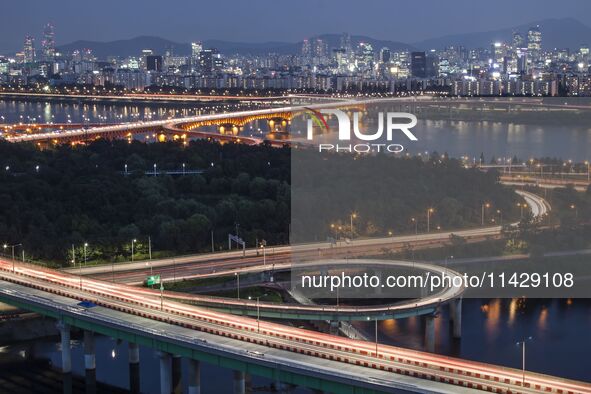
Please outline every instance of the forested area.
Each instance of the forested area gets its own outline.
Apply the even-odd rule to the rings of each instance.
[[[485,224],[507,222],[520,214],[516,205],[517,197],[512,191],[498,183],[498,174],[465,168],[462,162],[435,154],[429,159],[397,157],[390,155],[366,156],[362,161],[358,156],[346,154],[319,155],[315,150],[299,150],[296,165],[289,148],[193,141],[186,146],[175,143],[146,143],[121,141],[98,141],[86,146],[61,146],[40,150],[31,145],[0,143],[0,244],[22,244],[28,258],[64,262],[71,260],[73,244],[77,260],[81,259],[85,242],[88,260],[129,260],[131,255],[132,242],[136,259],[147,257],[149,238],[156,256],[212,251],[212,232],[216,250],[227,249],[228,234],[238,233],[250,248],[264,240],[270,245],[289,243],[290,228],[301,241],[325,240],[329,237],[371,237],[426,231],[426,211],[431,208],[430,231],[442,231],[481,225],[481,206],[486,203]],[[336,168],[342,175],[333,182],[326,183],[322,180]],[[293,214],[291,209],[303,207],[305,215]],[[292,177],[299,182],[293,191]],[[349,226],[354,212],[353,229]]]
[[[196,140],[185,147],[174,143],[154,144],[98,141],[87,146],[61,146],[41,151],[32,146],[0,143],[0,243],[22,244],[29,257],[48,260],[70,260],[73,244],[80,259],[83,243],[88,243],[88,259],[130,259],[131,244],[135,238],[134,252],[146,254],[150,236],[154,251],[166,251],[174,254],[211,250],[211,234],[213,230],[216,248],[227,247],[227,234],[238,232],[253,247],[256,239],[265,239],[270,244],[283,244],[287,242],[289,214],[289,150],[266,146],[254,147],[238,144],[220,144]],[[163,174],[171,171],[178,172],[171,175]],[[157,175],[153,174],[155,164]]]
[[[396,158],[389,154],[365,155],[354,155],[346,153],[324,155],[314,151],[300,150],[292,154],[292,240],[302,241],[324,239],[328,236],[339,238],[347,237],[396,235],[430,231],[452,231],[456,229],[485,225],[503,224],[520,220],[517,204],[520,199],[511,188],[500,184],[497,171],[483,172],[476,168],[466,166],[461,160],[449,158],[436,152],[429,157],[408,157]]]

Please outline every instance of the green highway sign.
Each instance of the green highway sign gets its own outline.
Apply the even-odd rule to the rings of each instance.
[[[152,286],[160,283],[160,275],[151,275],[153,276],[148,276],[146,280],[146,284],[149,286]]]

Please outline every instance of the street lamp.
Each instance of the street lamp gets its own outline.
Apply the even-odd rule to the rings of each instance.
[[[496,209],[498,210],[496,211],[499,216],[500,223],[501,227],[503,224],[503,220],[502,211],[500,209]]]
[[[375,321],[375,348],[376,358],[378,358],[378,322],[377,318],[373,321]],[[369,316],[368,315],[367,319],[369,322],[371,320]]]
[[[351,234],[351,238],[353,238],[354,231],[353,224],[353,219],[355,219],[357,218],[357,214],[354,212],[352,212],[350,216],[350,224]]]
[[[517,342],[516,345],[522,347],[522,387],[525,387],[525,375],[526,355],[526,341],[528,340],[532,340],[532,339],[531,335],[529,337]]]
[[[517,203],[517,206],[520,207],[520,216],[522,220],[523,218],[523,209],[528,207],[526,203]]]
[[[484,226],[485,208],[489,208],[490,207],[490,203],[486,202],[488,203],[483,203],[481,209],[481,225]]]
[[[575,204],[571,204],[570,207],[570,208],[574,210],[575,214],[575,220],[579,219],[578,218],[578,210]]]
[[[234,274],[237,278],[237,299],[240,299],[240,276],[239,272],[235,272]]]
[[[432,208],[428,208],[427,211],[427,231],[429,234],[430,230],[430,216],[434,211],[434,209]]]
[[[415,235],[419,234],[418,233],[418,220],[417,222],[416,218],[412,217],[411,220],[412,223],[413,221],[415,228]]]
[[[11,248],[12,250],[12,255],[13,269],[13,273],[15,273],[15,247],[22,246],[22,244],[20,243],[12,245],[4,244],[3,247],[6,251],[7,248]]]
[[[86,267],[87,263],[87,251],[88,243],[84,243],[83,247],[84,255],[84,264]]]
[[[266,266],[266,240],[262,240],[260,245],[260,249],[261,247],[263,251],[263,265]]]
[[[134,244],[138,241],[135,239],[133,239],[131,243],[131,260],[133,263],[134,259]]]
[[[257,332],[260,333],[260,300],[261,296],[258,296],[256,297],[257,315],[257,320],[256,318],[257,324]],[[247,299],[252,300],[252,298],[250,295]],[[263,297],[268,295],[265,292],[265,294],[262,295]]]

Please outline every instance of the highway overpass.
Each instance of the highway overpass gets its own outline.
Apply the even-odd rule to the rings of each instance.
[[[172,354],[198,361],[203,361],[235,370],[235,393],[244,393],[244,373],[250,373],[283,382],[335,393],[415,392],[422,393],[465,393],[483,391],[502,393],[591,393],[591,384],[579,382],[507,368],[362,341],[349,339],[223,313],[167,300],[157,296],[138,296],[136,289],[125,285],[104,282],[7,260],[0,260],[0,301],[54,318],[59,321],[62,338],[62,363],[65,372],[70,372],[71,360],[69,341],[71,327],[78,327],[90,333],[98,333],[160,350],[161,380],[161,393],[170,393],[171,372],[170,361]],[[193,373],[189,383],[195,392],[198,373]],[[93,367],[94,353],[87,353],[87,367]],[[83,300],[91,300],[92,304],[78,305]],[[192,369],[198,369],[200,364],[192,362]]]

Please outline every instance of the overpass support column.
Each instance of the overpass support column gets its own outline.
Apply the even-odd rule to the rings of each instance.
[[[427,352],[435,352],[435,315],[427,315],[425,318],[425,344]]]
[[[84,355],[85,372],[86,392],[88,394],[92,394],[96,393],[96,366],[95,345],[95,341],[94,332],[85,330],[83,335]]]
[[[57,327],[60,332],[61,344],[62,366],[62,372],[66,374],[71,373],[71,359],[70,336],[70,326],[66,323],[59,321]]]
[[[95,342],[94,332],[85,330],[83,336],[84,334],[84,355],[85,369],[88,370],[96,370]]]
[[[338,320],[331,320],[329,323],[329,334],[334,335],[339,335],[339,331],[340,323]]]
[[[138,344],[133,343],[129,342],[128,347],[129,373],[129,381],[130,391],[133,393],[140,393],[140,375],[139,360],[139,348]]]
[[[165,352],[160,351],[158,354],[160,365],[160,394],[171,394],[172,390],[172,359],[170,354]]]
[[[173,355],[172,358],[172,392],[175,394],[180,394],[182,391],[182,384],[181,373],[182,375],[181,366],[181,362],[182,360],[180,355]]]
[[[245,394],[245,374],[243,371],[239,371],[235,370],[233,373],[234,377],[234,394]]]
[[[189,359],[188,382],[188,394],[201,394],[200,382],[201,376],[200,366],[200,362],[196,360]]]
[[[456,338],[461,338],[462,326],[462,298],[453,300],[450,304],[450,313],[452,321],[453,337]]]

